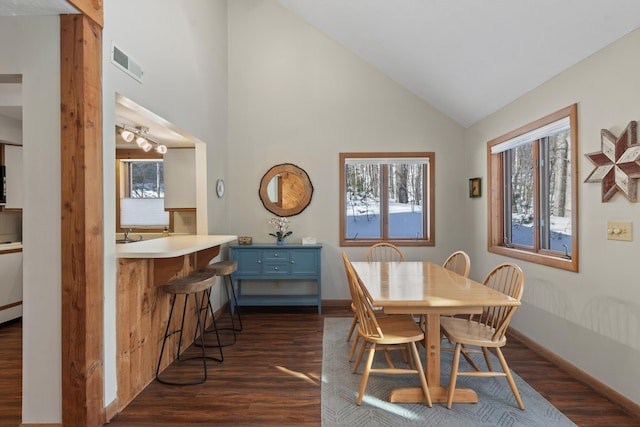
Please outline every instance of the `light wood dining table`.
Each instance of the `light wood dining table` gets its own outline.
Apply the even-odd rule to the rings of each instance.
[[[387,314],[400,314],[425,315],[426,320],[424,344],[425,350],[424,366],[431,397],[434,402],[446,402],[447,385],[442,385],[440,361],[441,344],[440,315],[481,313],[484,306],[519,306],[520,302],[511,297],[494,290],[480,283],[460,275],[431,262],[406,262],[352,262],[353,267],[365,286],[365,290],[374,307],[379,307]],[[420,387],[411,387],[397,388],[391,391],[389,398],[390,402],[424,402],[424,396]],[[477,403],[478,398],[474,389],[456,388],[453,402]]]

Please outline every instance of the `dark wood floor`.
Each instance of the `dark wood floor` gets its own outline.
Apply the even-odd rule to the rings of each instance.
[[[322,344],[323,316],[350,316],[348,308],[329,308],[324,309],[324,315],[319,317],[314,310],[305,308],[253,309],[243,311],[244,330],[235,345],[225,348],[223,363],[210,362],[210,379],[205,384],[186,387],[172,387],[153,382],[122,412],[111,420],[110,426],[182,426],[189,425],[212,426],[320,426],[320,380],[322,360]],[[512,369],[579,426],[640,426],[640,421],[627,415],[624,411],[533,352],[516,340],[511,339],[504,351]],[[17,322],[0,328],[0,426],[17,426],[20,422],[21,371],[20,367],[21,339],[21,324]],[[191,374],[188,368],[181,366],[172,372],[183,378]]]

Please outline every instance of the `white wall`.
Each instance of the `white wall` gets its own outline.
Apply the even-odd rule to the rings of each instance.
[[[23,401],[23,424],[61,422],[61,304],[60,179],[60,62],[59,17],[0,17],[0,74],[23,74],[23,140],[24,172],[23,240]]]
[[[409,259],[434,259],[441,263],[463,238],[465,228],[458,226],[464,216],[461,209],[467,190],[467,176],[458,174],[464,161],[463,129],[440,113],[272,0],[235,0],[229,2],[229,142],[230,184],[227,192],[232,213],[230,233],[251,236],[255,242],[274,242],[268,233],[274,231],[267,221],[274,216],[263,207],[258,195],[259,181],[272,165],[288,162],[296,164],[308,173],[315,189],[310,206],[300,214],[291,218],[292,241],[299,241],[304,236],[315,236],[323,245],[323,299],[349,299],[339,245],[339,152],[359,151],[434,151],[436,155],[436,247],[402,248]],[[349,248],[346,252],[354,259],[361,259],[366,248]]]
[[[228,207],[226,198],[218,199],[215,195],[215,179],[220,178],[227,179],[227,15],[225,0],[138,0],[134,2],[123,0],[111,0],[104,3],[105,28],[103,34],[103,99],[105,236],[115,235],[115,172],[113,166],[115,162],[114,116],[115,96],[119,93],[205,143],[209,177],[207,191],[209,233],[228,234]],[[115,300],[116,296],[115,275],[116,269],[115,246],[109,238],[105,241],[105,406],[116,397],[117,389],[116,369]],[[139,83],[109,62],[112,42],[143,67],[144,72],[143,83]]]
[[[607,203],[601,203],[601,185],[597,183],[582,183],[594,167],[583,154],[601,150],[600,129],[607,129],[617,135],[633,120],[640,120],[640,80],[638,74],[640,67],[640,31],[635,31],[524,96],[507,107],[468,129],[466,136],[470,174],[487,177],[486,142],[494,138],[573,103],[578,104],[580,238],[580,273],[573,273],[519,261],[525,273],[524,306],[515,313],[513,327],[634,401],[640,404],[640,366],[637,362],[640,358],[640,288],[637,275],[638,254],[640,249],[640,224],[637,220],[640,206],[629,202],[620,193]],[[472,277],[479,279],[498,263],[510,259],[487,252],[486,198],[467,200],[467,219],[472,231],[468,241],[471,259],[483,269],[472,269]],[[606,223],[611,220],[633,222],[636,235],[631,243],[606,240]]]

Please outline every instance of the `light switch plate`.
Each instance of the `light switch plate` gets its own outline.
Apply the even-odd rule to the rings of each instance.
[[[609,240],[628,241],[632,241],[632,222],[610,221],[607,224],[607,239]]]

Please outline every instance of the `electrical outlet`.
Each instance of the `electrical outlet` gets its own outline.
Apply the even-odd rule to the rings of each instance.
[[[607,224],[607,239],[610,240],[628,241],[632,241],[632,222],[609,221]]]

